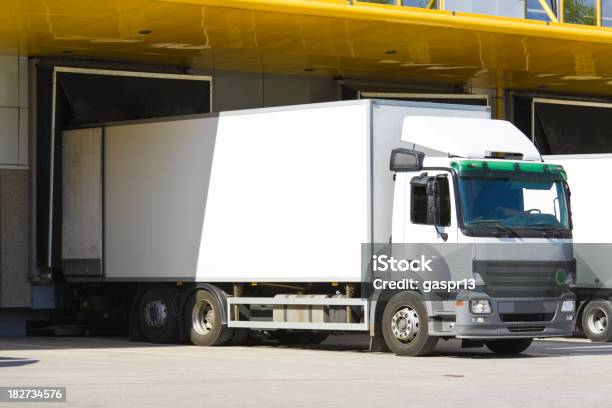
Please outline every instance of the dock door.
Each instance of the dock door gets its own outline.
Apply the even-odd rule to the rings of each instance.
[[[34,212],[32,221],[35,226],[33,241],[33,262],[40,277],[53,279],[52,270],[61,267],[63,202],[62,197],[63,146],[62,131],[92,124],[126,120],[143,119],[190,114],[207,113],[211,111],[212,78],[208,76],[186,75],[179,72],[173,73],[146,72],[135,70],[86,68],[71,66],[61,66],[51,62],[39,61],[34,65],[36,84],[36,132],[34,144],[33,199]],[[99,273],[100,269],[95,269],[94,275]]]

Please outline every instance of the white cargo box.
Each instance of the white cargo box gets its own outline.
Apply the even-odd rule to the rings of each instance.
[[[103,210],[101,215],[94,196],[84,200],[91,208],[66,207],[64,218],[64,265],[72,265],[71,275],[90,275],[95,268],[85,268],[89,261],[99,262],[101,279],[134,281],[155,280],[223,282],[275,281],[280,282],[355,282],[361,279],[361,243],[388,242],[391,232],[393,181],[389,166],[391,149],[407,145],[401,141],[402,123],[406,116],[441,116],[490,118],[490,110],[484,107],[403,102],[361,100],[233,112],[214,115],[108,125],[96,133],[88,129],[67,131],[63,134],[71,150],[65,159],[78,157],[79,140],[85,153],[93,153],[92,140],[97,135],[104,156],[101,173],[79,159],[64,163],[67,174],[97,177],[89,183],[64,181],[64,195],[84,196],[100,190]],[[75,237],[100,248],[69,248]],[[93,259],[74,259],[75,254],[91,255]],[[103,188],[90,188],[100,182],[101,175]],[[87,191],[76,191],[90,185]]]

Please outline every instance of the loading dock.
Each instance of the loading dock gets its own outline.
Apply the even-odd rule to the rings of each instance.
[[[72,273],[61,264],[62,244],[61,229],[62,209],[60,132],[86,122],[158,117],[173,114],[186,114],[371,97],[490,105],[496,117],[507,118],[533,138],[545,154],[608,153],[612,150],[608,137],[612,69],[609,62],[610,32],[604,27],[583,27],[553,21],[546,23],[464,13],[459,10],[421,10],[392,5],[371,5],[366,2],[308,1],[287,1],[282,4],[271,0],[219,2],[194,0],[187,2],[125,1],[102,5],[67,0],[47,9],[37,6],[7,8],[6,16],[24,24],[6,25],[1,37],[7,51],[0,70],[9,96],[1,100],[2,124],[8,129],[2,136],[2,167],[0,177],[0,218],[2,222],[0,268],[0,314],[15,324],[15,332],[24,333],[27,317],[61,303],[62,293],[55,285]],[[199,92],[190,86],[165,92],[162,82],[200,84]],[[564,125],[562,121],[583,116],[583,111],[597,119],[580,121],[579,128]],[[599,142],[588,147],[581,138],[586,125]],[[144,97],[145,84],[155,84],[156,91]],[[29,263],[20,261],[20,253],[28,254]],[[110,102],[106,94],[108,90],[116,91]],[[124,104],[112,113],[109,105]]]

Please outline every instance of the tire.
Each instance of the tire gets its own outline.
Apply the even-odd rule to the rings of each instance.
[[[582,329],[585,335],[591,340],[595,342],[609,342],[612,338],[612,303],[605,300],[592,300],[585,307],[582,316]]]
[[[164,343],[173,342],[178,339],[178,310],[175,297],[173,291],[167,288],[150,288],[145,291],[138,303],[138,321],[141,332],[145,340],[156,343]]]
[[[519,354],[527,349],[532,343],[533,339],[528,338],[526,339],[505,339],[499,340],[485,341],[485,346],[491,351],[497,354],[510,355],[514,355]]]
[[[387,346],[393,353],[399,356],[422,356],[431,353],[438,341],[438,337],[428,335],[428,315],[422,299],[418,294],[409,292],[402,292],[393,296],[388,302],[385,307],[382,319],[382,330],[384,339]]]
[[[295,332],[284,330],[276,330],[270,336],[277,341],[282,345],[312,345],[319,344],[326,340],[329,334],[324,332],[317,332],[313,333],[305,332]]]
[[[203,346],[222,346],[228,344],[234,334],[234,330],[222,325],[222,309],[216,297],[206,290],[198,290],[190,297],[185,306],[183,318],[187,329],[187,337],[194,345]]]

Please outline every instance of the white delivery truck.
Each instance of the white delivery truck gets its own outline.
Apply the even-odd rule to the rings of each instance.
[[[198,345],[240,344],[252,329],[265,331],[282,342],[307,343],[322,341],[328,333],[367,332],[399,355],[420,355],[430,352],[438,339],[456,337],[501,353],[519,353],[536,337],[570,335],[574,317],[574,298],[567,285],[573,271],[570,222],[564,169],[543,163],[533,144],[509,122],[491,120],[488,108],[439,104],[363,100],[233,112],[144,122],[118,123],[70,130],[63,133],[63,293],[72,296],[70,303],[90,311],[129,308],[131,335],[159,343],[187,339]],[[426,286],[400,290],[402,279],[388,281],[371,279],[373,259],[367,252],[378,243],[413,250],[423,245],[443,255],[422,262],[443,261],[445,282],[429,280]],[[447,288],[432,295],[431,285]],[[414,266],[414,258],[402,260]]]
[[[612,168],[612,155],[607,154],[592,155],[545,156],[545,160],[556,163],[561,163],[568,172],[568,182],[571,189],[571,209],[573,224],[574,251],[577,264],[576,282],[573,287],[576,294],[578,315],[577,324],[584,334],[593,341],[607,342],[612,340],[612,241],[606,228],[610,223],[610,216],[612,209],[612,195],[609,187],[602,183],[601,176]]]

